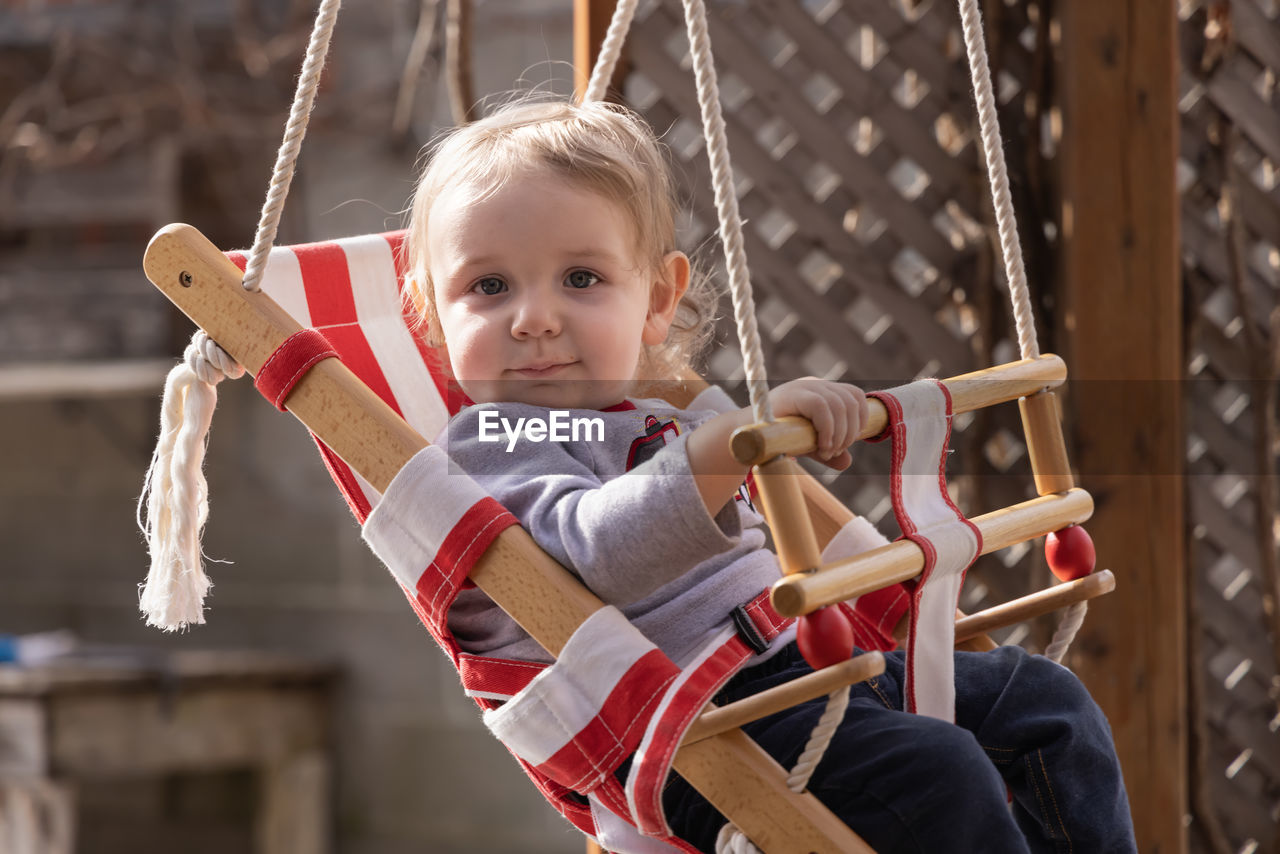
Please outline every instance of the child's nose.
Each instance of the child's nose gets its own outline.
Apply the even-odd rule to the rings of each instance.
[[[512,335],[519,339],[557,335],[560,330],[560,321],[557,312],[549,299],[544,296],[530,294],[518,305],[512,328]]]

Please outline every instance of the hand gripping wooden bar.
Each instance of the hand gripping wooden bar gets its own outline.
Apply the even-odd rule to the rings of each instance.
[[[954,377],[941,381],[951,394],[954,413],[961,413],[1035,394],[1044,388],[1061,385],[1067,377],[1065,362],[1056,355],[1047,354],[1035,359],[1021,360]],[[748,425],[733,432],[731,448],[736,460],[747,465],[755,465],[780,455],[803,455],[815,450],[816,436],[811,424],[804,418],[786,417],[769,424]],[[887,425],[887,413],[882,402],[873,398],[868,400],[868,422],[859,433],[858,439],[871,439],[882,433]]]
[[[676,770],[768,854],[861,854],[872,850],[812,795],[790,793],[785,783],[786,772],[740,730],[732,730],[680,748],[674,763]],[[194,227],[176,223],[160,230],[150,241],[143,263],[148,278],[185,314],[253,375],[284,340],[301,327],[267,295],[243,290],[241,271]],[[331,358],[317,365],[300,381],[287,401],[287,409],[378,490],[383,492],[406,462],[429,444],[339,361]],[[575,629],[603,603],[537,546],[523,529],[513,526],[499,535],[469,577],[550,653],[558,655]]]

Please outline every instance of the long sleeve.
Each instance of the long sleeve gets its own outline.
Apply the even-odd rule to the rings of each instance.
[[[515,516],[544,550],[579,576],[590,589],[608,603],[621,606],[637,602],[704,561],[734,549],[739,544],[743,528],[733,501],[713,518],[706,511],[689,468],[684,434],[676,437],[627,473],[598,475],[596,455],[617,454],[618,439],[604,435],[602,442],[508,441],[480,441],[482,412],[495,412],[513,424],[520,418],[547,418],[547,410],[520,404],[490,404],[466,409],[449,426],[444,442],[451,458]],[[490,427],[495,420],[492,414],[485,419]]]

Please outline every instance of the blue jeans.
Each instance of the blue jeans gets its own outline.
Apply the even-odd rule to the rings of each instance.
[[[1065,668],[1014,646],[983,653],[956,652],[956,725],[902,712],[903,652],[886,653],[886,673],[853,687],[844,721],[809,783],[809,790],[878,852],[958,853],[1051,852],[1082,854],[1136,851],[1128,802],[1108,723],[1082,684]],[[786,769],[793,767],[825,705],[824,697],[746,725],[743,729]],[[671,829],[702,851],[711,852],[725,818],[675,774],[663,794]],[[811,671],[793,643],[772,658],[733,677],[716,698],[719,704],[741,699]]]

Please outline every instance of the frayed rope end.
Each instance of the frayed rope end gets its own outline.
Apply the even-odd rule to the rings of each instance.
[[[214,383],[222,376],[211,373],[201,351],[215,346],[198,332],[183,361],[167,377],[162,401],[160,433],[138,505],[138,523],[146,539],[152,562],[145,584],[140,585],[139,606],[148,624],[171,632],[204,623],[204,599],[212,584],[204,572],[200,538],[208,514],[207,485],[203,472],[206,441],[217,397]]]

